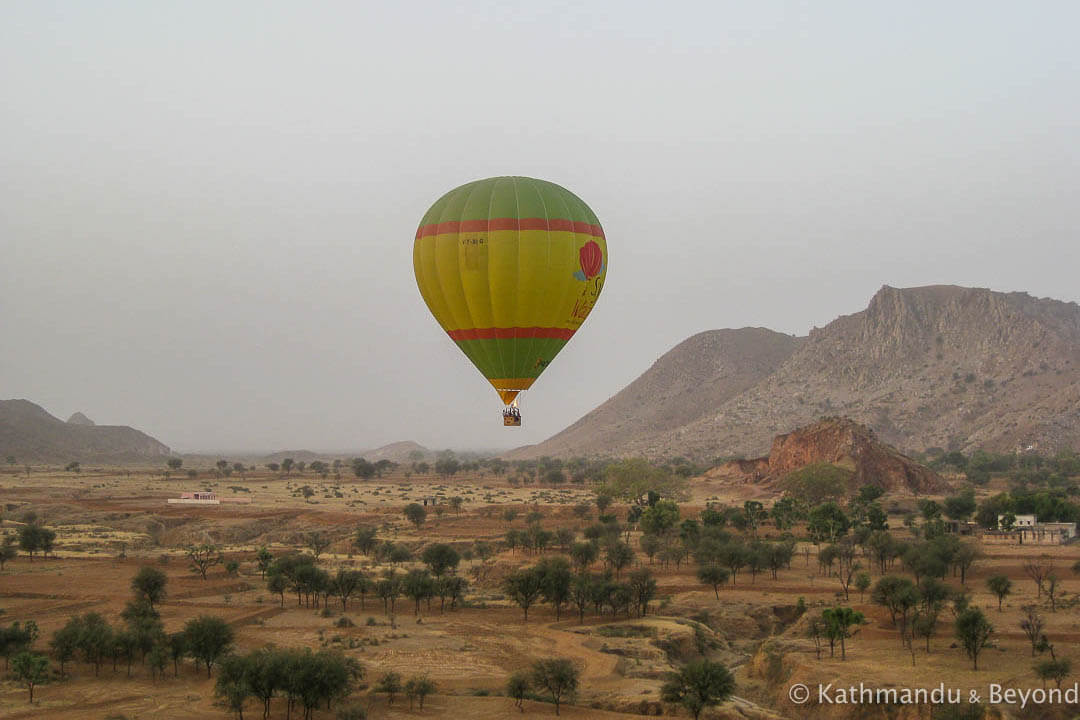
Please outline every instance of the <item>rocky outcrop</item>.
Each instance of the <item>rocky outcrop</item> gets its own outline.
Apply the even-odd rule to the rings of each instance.
[[[776,437],[768,456],[751,460],[734,460],[715,469],[718,476],[746,475],[748,479],[775,481],[806,466],[821,463],[833,464],[852,470],[849,480],[851,491],[869,483],[890,491],[925,493],[945,491],[948,487],[943,478],[931,469],[914,461],[878,439],[871,429],[847,418],[830,417],[813,424]]]
[[[592,455],[665,457],[686,456],[708,461],[720,456],[759,456],[769,451],[772,437],[838,413],[873,427],[884,441],[908,451],[981,449],[1000,452],[1032,450],[1048,453],[1080,447],[1080,305],[1027,295],[953,286],[933,286],[903,289],[884,286],[862,311],[841,317],[799,339],[760,329],[704,333],[676,347],[617,395],[552,439],[520,451],[517,457]],[[726,369],[711,376],[706,370],[713,366]]]

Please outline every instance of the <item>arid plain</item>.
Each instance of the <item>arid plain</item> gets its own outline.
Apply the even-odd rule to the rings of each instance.
[[[39,648],[73,616],[95,611],[118,624],[138,568],[151,565],[167,575],[167,591],[158,609],[166,632],[179,631],[189,619],[206,614],[222,617],[235,631],[235,652],[267,646],[336,649],[362,664],[364,673],[349,697],[315,711],[314,717],[332,717],[341,705],[360,704],[371,717],[426,716],[492,717],[520,714],[505,689],[509,676],[541,657],[567,658],[581,671],[577,693],[559,709],[566,717],[687,714],[660,697],[661,683],[683,662],[702,657],[721,662],[736,674],[735,696],[704,714],[713,717],[939,717],[931,707],[872,708],[855,706],[796,707],[787,697],[792,683],[824,683],[981,689],[994,681],[1008,687],[1044,687],[1032,668],[1032,648],[1020,626],[1024,605],[1037,602],[1035,584],[1025,572],[1024,563],[1042,557],[1061,577],[1053,612],[1042,597],[1045,634],[1066,657],[1080,638],[1079,595],[1071,567],[1080,557],[1078,546],[982,546],[964,581],[947,573],[945,584],[970,591],[970,604],[983,610],[995,627],[993,641],[980,657],[976,672],[955,639],[946,610],[926,652],[922,639],[905,648],[886,608],[851,586],[847,601],[835,572],[817,561],[822,545],[809,542],[798,525],[791,529],[797,543],[787,565],[752,575],[746,568],[716,590],[701,581],[693,559],[648,558],[640,548],[641,528],[623,529],[635,557],[619,571],[624,578],[636,568],[647,569],[658,583],[647,612],[586,608],[583,621],[569,603],[559,612],[538,598],[524,621],[522,609],[504,592],[504,578],[515,570],[564,553],[555,539],[543,550],[507,546],[507,531],[534,526],[572,531],[577,543],[597,521],[596,493],[586,484],[524,483],[480,470],[445,478],[394,473],[371,479],[251,470],[225,478],[206,471],[196,480],[155,469],[105,468],[72,472],[34,467],[29,475],[15,468],[0,476],[4,533],[17,534],[29,512],[57,534],[50,556],[18,554],[0,573],[0,624],[33,620],[40,628]],[[231,716],[215,697],[215,683],[187,659],[155,678],[144,662],[105,662],[99,674],[78,657],[67,664],[68,677],[39,685],[30,706],[25,686],[8,678],[0,691],[0,715],[13,718],[174,718]],[[271,593],[258,567],[257,550],[263,546],[276,556],[304,551],[313,532],[326,540],[316,564],[332,575],[340,568],[360,571],[373,581],[392,567],[400,573],[419,567],[423,548],[445,542],[463,556],[456,573],[469,582],[463,598],[453,610],[436,599],[415,605],[408,597],[398,598],[391,614],[374,591],[348,599],[346,607],[332,595],[315,609],[292,592]],[[705,508],[741,507],[750,498],[772,506],[774,491],[731,479],[702,477],[686,480],[678,500],[681,519],[697,518]],[[846,659],[817,654],[808,626],[811,618],[840,603],[865,615],[865,622],[846,641]],[[393,670],[404,677],[423,672],[437,685],[421,710],[374,690],[380,677]],[[410,548],[413,559],[396,563],[356,549],[354,534],[360,526],[376,529],[377,539]],[[903,539],[912,533],[899,519],[925,498],[888,494],[877,501],[888,510],[893,535]],[[180,491],[205,488],[224,496],[251,498],[251,504],[167,505]],[[184,548],[209,543],[221,551],[226,562],[211,567],[205,579],[192,570]],[[1005,574],[1014,586],[1000,610],[986,579]],[[554,704],[526,698],[522,709],[532,716],[555,715]],[[405,505],[426,502],[428,513],[420,525],[403,515]],[[762,541],[777,540],[782,533],[766,519],[752,532]],[[1048,708],[1001,708],[1017,717],[1049,717]],[[617,501],[606,511],[625,523],[630,505]],[[978,492],[979,501],[1005,487],[996,479]],[[285,699],[273,700],[271,717],[285,717]],[[877,581],[878,575],[867,558],[860,563]],[[474,555],[478,541],[492,550]]]

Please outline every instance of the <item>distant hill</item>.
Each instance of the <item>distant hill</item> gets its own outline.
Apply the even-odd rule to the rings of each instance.
[[[831,415],[844,415],[872,427],[884,442],[912,452],[930,449],[1052,452],[1080,448],[1080,305],[1027,295],[953,286],[932,286],[904,289],[885,286],[874,295],[866,309],[837,319],[801,339],[761,330],[716,331],[697,335],[671,350],[624,390],[562,432],[541,443],[514,451],[510,457],[593,455],[687,456],[705,460],[721,456],[760,456],[768,451],[772,437]],[[710,378],[709,367],[727,368]]]
[[[399,463],[418,461],[429,461],[434,457],[434,453],[423,446],[413,441],[400,441],[385,445],[381,447],[359,454],[370,462],[374,462],[384,459]]]
[[[97,424],[81,412],[76,412],[70,416],[66,422],[70,424],[88,426],[94,426]]]
[[[127,426],[104,426],[74,422],[65,422],[51,415],[41,407],[26,400],[0,400],[0,455],[15,457],[17,463],[64,463],[72,461],[105,463],[110,462],[120,463],[156,460],[166,457],[170,452],[168,447],[146,434]]]
[[[325,453],[321,454],[306,450],[292,450],[288,451],[280,451],[264,456],[259,459],[268,462],[275,462],[279,463],[286,458],[290,458],[296,462],[304,462],[306,463],[320,459],[324,460],[329,456]]]
[[[426,460],[431,460],[434,456],[433,452],[413,441],[399,441],[373,449],[350,453],[318,453],[306,450],[299,450],[281,451],[257,458],[258,462],[280,462],[286,458],[291,458],[297,462],[310,462],[314,460],[341,459],[349,459],[363,457],[372,462],[384,459],[399,463],[407,462]]]

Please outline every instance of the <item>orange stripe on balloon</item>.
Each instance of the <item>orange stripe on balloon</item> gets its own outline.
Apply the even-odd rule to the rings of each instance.
[[[569,340],[576,331],[572,329],[533,327],[511,327],[509,328],[482,328],[453,330],[447,331],[449,336],[455,341],[495,339],[532,339],[532,338]]]
[[[602,228],[598,225],[562,219],[528,218],[493,218],[489,219],[444,222],[422,226],[417,230],[416,239],[446,233],[494,231],[507,230],[530,230],[569,231],[601,238],[605,237]]]

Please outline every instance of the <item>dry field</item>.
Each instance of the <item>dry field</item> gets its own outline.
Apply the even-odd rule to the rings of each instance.
[[[464,562],[460,571],[472,581],[466,607],[440,613],[437,601],[414,617],[411,601],[402,597],[392,618],[374,596],[351,601],[345,614],[354,624],[338,628],[341,604],[331,600],[329,616],[267,591],[253,560],[256,548],[266,544],[274,553],[301,546],[303,532],[320,529],[335,541],[320,562],[329,571],[343,565],[377,575],[381,568],[351,549],[351,531],[361,523],[379,527],[379,537],[417,546],[434,540],[464,546],[478,539],[499,540],[509,527],[503,510],[518,508],[513,527],[523,528],[525,512],[540,510],[545,527],[581,529],[596,518],[575,515],[574,506],[593,497],[585,487],[514,487],[494,477],[342,479],[273,475],[263,472],[212,480],[165,479],[160,472],[111,470],[0,475],[0,496],[6,532],[15,531],[24,512],[32,510],[58,533],[55,556],[31,561],[22,554],[0,574],[0,624],[32,619],[42,628],[38,648],[73,615],[97,610],[114,623],[131,594],[129,584],[140,565],[152,565],[168,573],[168,596],[160,611],[169,633],[199,614],[223,616],[235,628],[240,651],[272,643],[282,647],[339,648],[365,665],[368,684],[388,669],[408,675],[426,671],[439,687],[422,712],[359,691],[370,717],[513,717],[520,714],[501,693],[508,675],[540,657],[570,657],[583,671],[577,700],[562,709],[563,718],[594,718],[676,712],[658,701],[663,674],[698,650],[737,669],[738,697],[705,716],[732,718],[832,718],[887,717],[856,708],[797,707],[786,700],[791,683],[854,682],[885,686],[985,688],[990,681],[1023,688],[1043,686],[1033,672],[1030,645],[1019,627],[1022,605],[1034,601],[1034,585],[1023,573],[1025,559],[1050,553],[1065,587],[1057,612],[1044,611],[1047,634],[1061,656],[1074,657],[1080,673],[1080,582],[1069,569],[1080,557],[1080,547],[985,547],[967,582],[975,605],[984,609],[995,627],[994,646],[983,653],[978,673],[956,646],[947,610],[930,654],[917,649],[914,666],[886,612],[853,592],[849,603],[869,620],[848,644],[848,659],[817,659],[805,632],[806,619],[838,601],[837,579],[819,576],[813,545],[773,580],[766,571],[752,583],[746,572],[719,594],[697,582],[693,562],[677,567],[650,566],[659,581],[659,600],[644,619],[587,615],[582,625],[572,610],[557,621],[549,605],[534,605],[527,624],[500,592],[499,578],[537,556],[503,550],[476,581],[477,560]],[[97,678],[89,665],[73,662],[69,679],[40,685],[30,707],[24,689],[9,678],[0,683],[0,718],[228,718],[231,714],[214,703],[213,682],[187,662],[158,682],[137,662],[130,677],[107,662]],[[238,577],[227,576],[219,565],[206,580],[189,571],[182,546],[212,541],[241,564]],[[753,485],[694,484],[682,514],[696,515],[708,500],[733,503],[768,497]],[[208,486],[224,496],[252,497],[251,505],[168,506],[165,499]],[[442,503],[419,531],[400,512],[405,503],[456,496],[464,501],[459,513]],[[1000,612],[984,581],[997,573],[1013,578],[1014,592]],[[528,716],[555,716],[552,704],[526,702]],[[885,507],[912,507],[913,498],[885,498]],[[924,708],[906,710],[888,717],[931,717]],[[801,620],[794,610],[800,596],[810,609]],[[285,702],[275,699],[272,717],[285,717]],[[319,710],[316,718],[334,718],[333,711]],[[253,702],[244,716],[258,717]]]

